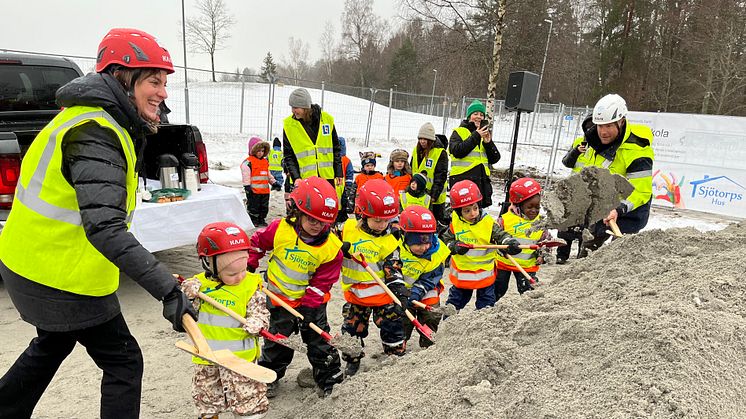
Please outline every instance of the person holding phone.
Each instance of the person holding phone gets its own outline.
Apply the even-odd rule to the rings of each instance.
[[[491,122],[485,118],[486,107],[480,100],[474,100],[467,109],[466,119],[462,121],[459,127],[455,128],[450,138],[448,147],[451,163],[449,182],[450,187],[462,180],[470,180],[477,184],[482,193],[483,198],[479,206],[485,208],[492,205],[492,187],[490,179],[490,165],[497,163],[500,158],[500,154],[491,137]]]

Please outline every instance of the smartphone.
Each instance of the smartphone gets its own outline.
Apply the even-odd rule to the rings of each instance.
[[[486,128],[491,132],[493,125],[491,120],[483,119],[480,124],[480,128],[488,127]]]

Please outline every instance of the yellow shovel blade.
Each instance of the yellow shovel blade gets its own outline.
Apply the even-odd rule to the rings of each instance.
[[[199,353],[195,347],[183,341],[176,341],[176,347],[182,350],[209,362],[237,373],[241,375],[259,382],[266,383],[270,383],[276,381],[277,377],[275,371],[247,361],[238,357],[229,350],[219,350],[204,354]]]

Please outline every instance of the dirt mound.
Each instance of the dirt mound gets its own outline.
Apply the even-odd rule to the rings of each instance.
[[[619,240],[559,271],[550,285],[526,295],[501,301],[494,309],[460,314],[442,323],[436,346],[395,360],[382,368],[357,375],[336,387],[331,398],[314,402],[302,416],[337,418],[471,417],[475,418],[572,417],[746,417],[746,375],[746,284],[742,281],[746,274],[746,225],[734,225],[718,233],[701,233],[693,229],[653,230]]]

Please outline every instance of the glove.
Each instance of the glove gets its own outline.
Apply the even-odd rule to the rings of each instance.
[[[256,271],[256,267],[251,266],[247,266],[247,271],[251,273],[255,273]]]
[[[393,294],[397,297],[402,304],[406,305],[409,298],[411,294],[411,290],[403,283],[398,282],[388,285]]]
[[[300,331],[306,330],[310,329],[309,324],[313,322],[313,319],[317,317],[318,312],[320,308],[318,307],[315,308],[302,305],[295,309],[305,318],[302,320],[299,319],[299,327]]]
[[[517,281],[517,284],[516,282],[518,292],[521,294],[528,291],[534,290],[534,288],[529,281],[525,278],[521,276]],[[532,276],[532,277],[538,284],[538,278]]]
[[[351,259],[351,255],[349,252],[351,247],[351,243],[346,241],[342,242],[341,250],[345,258]]]
[[[505,244],[509,246],[506,250],[506,254],[507,253],[511,255],[516,255],[522,252],[522,249],[518,246],[520,246],[520,244],[518,240],[514,238],[510,238],[508,239],[503,241],[503,244]]]
[[[252,193],[252,190],[250,185],[245,185],[243,186],[245,193],[250,194]]]
[[[468,249],[470,248],[460,245],[464,243],[459,241],[454,241],[448,245],[448,247],[452,255],[464,255],[470,250]]]
[[[163,316],[172,323],[173,329],[178,332],[185,332],[182,322],[182,318],[184,314],[188,314],[196,321],[197,317],[197,313],[187,298],[187,297],[176,285],[173,290],[163,298]]]
[[[418,286],[413,286],[410,290],[410,294],[408,298],[408,307],[413,308],[419,308],[412,303],[415,301],[421,301],[425,294],[425,290],[422,288]]]
[[[198,294],[201,286],[201,282],[195,278],[191,278],[193,279],[186,280],[181,283],[181,289],[184,293],[188,299],[193,300],[198,298]]]

